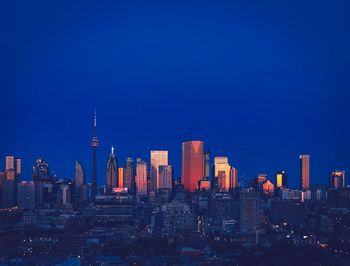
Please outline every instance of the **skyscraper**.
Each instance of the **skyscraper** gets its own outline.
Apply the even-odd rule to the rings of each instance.
[[[85,172],[81,163],[77,160],[76,159],[75,174],[75,183],[77,187],[81,186],[81,185],[85,184]]]
[[[15,161],[15,176],[17,177],[15,177],[18,183],[20,181],[21,171],[21,160],[20,158],[16,158]]]
[[[259,224],[259,209],[258,194],[253,189],[249,188],[250,189],[242,189],[239,194],[239,221],[240,231],[243,233],[253,233],[258,228]]]
[[[301,190],[309,190],[310,188],[310,155],[300,155],[300,176],[301,180],[300,184],[301,186]]]
[[[37,182],[48,181],[51,179],[49,165],[48,163],[43,160],[45,159],[37,159],[35,165],[33,166],[32,173],[32,177],[33,181]]]
[[[137,194],[140,195],[147,195],[147,165],[142,159],[138,158],[137,157],[136,164],[136,174],[135,179]]]
[[[35,189],[35,185],[34,181],[22,181],[22,182],[18,184],[18,189],[17,200],[19,208],[28,209],[34,209],[35,207],[36,201],[35,203],[36,197],[36,193],[35,195],[36,190]]]
[[[91,145],[92,145],[93,154],[92,163],[92,180],[91,197],[94,202],[95,197],[97,194],[97,149],[99,145],[99,141],[96,135],[97,124],[96,111],[95,109],[94,117],[93,136]]]
[[[151,150],[150,155],[150,171],[151,187],[151,191],[156,191],[159,187],[159,166],[162,165],[168,165],[168,151],[166,150]]]
[[[335,170],[337,171],[333,171],[330,175],[330,187],[337,189],[346,187],[345,186],[345,171],[341,170],[343,171]]]
[[[84,169],[81,163],[77,160],[76,159],[75,172],[75,178],[76,198],[76,203],[81,206],[87,204],[88,198],[88,185],[86,184],[85,173]]]
[[[15,160],[14,156],[10,155],[9,155],[7,156],[6,157],[6,179],[9,180],[14,181],[15,179]]]
[[[203,159],[203,151],[204,143],[201,141],[187,141],[182,143],[182,183],[187,190],[193,192],[197,189],[198,181],[202,178],[204,174]]]
[[[208,149],[205,153],[204,151],[204,177],[210,177],[210,153]]]
[[[230,178],[230,188],[232,189],[236,189],[238,186],[238,171],[235,167],[231,167]]]
[[[228,157],[215,157],[214,160],[214,175],[216,179],[217,177],[217,182],[219,190],[228,192],[230,188],[230,170],[231,168],[228,162]]]
[[[114,151],[114,147],[111,148],[111,153],[107,162],[106,177],[106,194],[111,194],[113,189],[113,188],[118,187],[119,182],[118,177],[118,162],[115,156]]]
[[[118,170],[118,176],[119,180],[118,185],[119,188],[124,188],[124,167],[119,167]]]
[[[282,187],[288,187],[288,182],[286,173],[284,171],[280,171],[276,173],[276,179],[275,181],[276,189],[278,189]]]
[[[126,164],[124,170],[124,180],[123,185],[124,183],[124,188],[127,188],[129,193],[134,193],[135,191],[135,175],[134,164],[134,160],[131,158],[129,156],[126,160]]]
[[[172,166],[170,165],[160,165],[159,168],[159,178],[158,189],[172,189]]]

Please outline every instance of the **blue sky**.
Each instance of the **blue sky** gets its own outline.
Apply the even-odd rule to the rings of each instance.
[[[173,1],[35,1],[7,1],[0,4],[0,82],[1,104],[0,157],[10,153],[23,158],[24,178],[29,179],[35,158],[44,157],[60,177],[74,177],[74,159],[79,159],[84,165],[89,181],[91,177],[91,153],[92,119],[94,107],[98,114],[98,136],[100,140],[98,163],[99,183],[104,183],[105,166],[111,145],[115,145],[118,162],[123,165],[127,156],[149,158],[150,149],[167,149],[177,177],[181,175],[181,143],[187,131],[192,133],[193,138],[203,140],[211,152],[211,157],[226,155],[235,167],[248,178],[265,171],[271,178],[276,171],[285,169],[293,186],[299,186],[299,154],[311,153],[311,183],[324,183],[328,181],[328,172],[334,169],[349,170],[350,160],[350,104],[350,36],[348,32],[350,24],[348,1]]]

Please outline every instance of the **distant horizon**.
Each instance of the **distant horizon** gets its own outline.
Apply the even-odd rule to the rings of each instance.
[[[244,172],[238,168],[238,178],[243,180],[246,187],[248,181],[256,177],[260,174],[267,174],[268,179],[275,183],[275,176],[278,171],[284,171],[286,172],[289,184],[288,188],[299,189],[300,187],[300,176],[296,176],[296,180],[291,179],[289,175],[287,170],[283,169],[275,168],[277,169],[274,173],[270,173],[262,171],[257,171],[255,176],[245,176]],[[32,160],[33,162],[32,166],[34,166],[35,161],[38,159],[43,159],[49,163],[51,174],[54,177],[58,179],[74,179],[75,163],[75,159],[72,167],[73,176],[59,175],[56,174],[53,166],[50,162],[49,158],[39,157]],[[231,162],[230,157],[222,154],[218,155],[213,155],[211,152],[212,149],[206,147],[206,141],[198,138],[190,139],[186,139],[184,136],[184,140],[180,144],[187,141],[203,141],[205,146],[205,150],[210,150],[210,168],[212,168],[214,159],[216,157],[228,157],[230,165],[236,167]],[[4,159],[6,155],[11,155],[22,159],[22,171],[21,180],[26,181],[32,180],[31,171],[31,167],[25,171],[23,171],[23,165],[27,165],[27,163],[23,163],[23,158],[14,154],[9,153],[3,156]],[[137,156],[132,157],[130,156],[126,156],[123,161],[118,155],[116,157],[118,161],[118,167],[124,167],[126,158],[130,157],[134,159],[135,163],[137,158],[143,159],[147,164],[147,169],[149,172],[150,156],[145,157]],[[99,158],[98,171],[100,173],[105,173],[98,176],[98,187],[101,187],[105,185],[105,178],[106,168],[105,170],[106,163],[102,165],[105,167],[101,170],[101,158]],[[312,171],[310,171],[310,187],[317,185],[324,185],[329,186],[329,174],[333,171],[341,170],[347,172],[346,170],[342,169],[334,168],[328,172],[325,182],[320,182],[318,183],[312,182]],[[76,160],[81,163],[85,171],[86,181],[87,183],[91,184],[91,169],[87,169],[84,163],[77,159]],[[179,168],[174,167],[175,173],[180,172],[180,175],[174,175],[174,180],[181,180],[181,161]],[[297,156],[308,154],[306,155],[310,155],[310,169],[312,169],[312,154],[305,153],[301,153]],[[299,167],[300,162],[298,157],[297,161],[297,165],[298,171],[300,171]],[[153,149],[148,151],[148,156],[152,150],[169,150],[165,149]],[[23,177],[23,172],[31,173],[29,175],[27,174]],[[105,153],[108,148],[104,147],[102,149]],[[105,162],[107,162],[109,156],[109,155],[105,158]],[[115,150],[115,145],[109,147],[109,151],[113,146]],[[169,164],[174,166],[170,160]],[[102,148],[99,145],[98,150]],[[171,159],[171,155],[169,151],[169,156]],[[98,158],[99,156],[100,151],[98,151]],[[87,164],[91,165],[91,161]],[[100,137],[99,139],[100,143],[101,143]],[[5,170],[3,169],[0,167],[1,170]],[[212,175],[209,176],[212,178]],[[98,126],[97,131],[98,133]],[[91,149],[91,142],[90,147]],[[346,184],[347,186],[347,179]]]
[[[11,152],[23,159],[23,177],[30,179],[32,166],[36,158],[45,158],[58,176],[74,176],[74,160],[79,159],[86,170],[87,180],[91,180],[91,146],[93,110],[98,109],[97,134],[100,141],[98,152],[98,171],[99,183],[103,183],[110,146],[115,145],[117,157],[122,165],[127,156],[148,160],[151,149],[165,149],[169,151],[169,161],[175,168],[175,177],[181,176],[181,143],[186,134],[205,142],[205,149],[210,148],[212,160],[215,155],[226,155],[233,166],[248,178],[256,176],[260,172],[267,173],[271,179],[277,170],[286,170],[292,187],[299,187],[299,154],[311,154],[311,184],[328,183],[328,173],[338,168],[350,172],[350,104],[349,76],[350,42],[348,31],[349,20],[347,2],[340,2],[288,1],[276,5],[275,1],[254,1],[250,4],[244,1],[205,3],[196,3],[118,2],[106,3],[79,1],[41,2],[37,5],[7,1],[0,10],[1,35],[4,41],[0,41],[1,102],[0,158]]]

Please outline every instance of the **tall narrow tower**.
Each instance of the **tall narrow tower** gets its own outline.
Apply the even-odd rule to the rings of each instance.
[[[94,121],[93,136],[91,144],[92,146],[93,153],[92,172],[92,182],[91,197],[92,201],[94,201],[97,194],[97,150],[99,143],[98,139],[96,135],[96,126],[97,128],[96,119],[96,111],[95,109],[94,116]]]

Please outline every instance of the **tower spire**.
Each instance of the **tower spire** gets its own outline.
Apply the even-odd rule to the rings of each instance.
[[[97,126],[96,121],[97,123],[96,114],[96,108],[94,111],[94,118],[93,135],[91,144],[93,152],[92,157],[92,188],[91,195],[92,201],[94,201],[97,194],[97,186],[98,188],[97,181],[97,149],[99,145],[99,141],[96,135],[96,128]]]
[[[97,121],[96,109],[94,109],[94,137],[96,137],[96,133]]]

